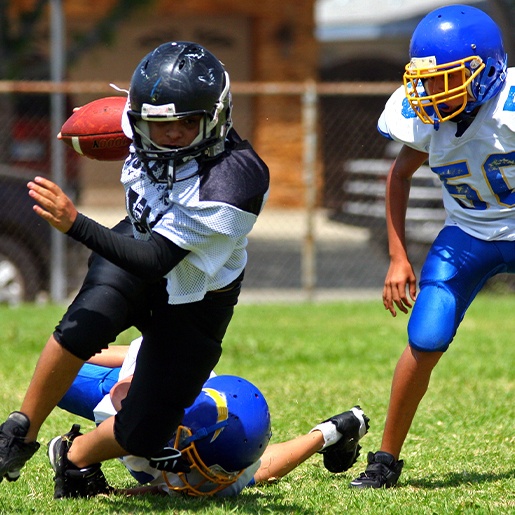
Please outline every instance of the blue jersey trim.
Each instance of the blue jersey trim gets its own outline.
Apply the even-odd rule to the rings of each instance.
[[[504,104],[503,109],[505,111],[515,111],[515,86],[511,86],[509,90],[507,98]]]
[[[390,134],[381,130],[379,126],[377,126],[377,129],[381,136],[382,136],[390,140],[394,140],[393,139]]]

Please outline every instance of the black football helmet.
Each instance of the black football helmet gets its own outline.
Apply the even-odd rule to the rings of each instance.
[[[170,162],[173,175],[176,166],[191,159],[201,157],[214,157],[223,151],[226,134],[232,126],[231,115],[232,107],[229,76],[221,62],[211,53],[202,46],[193,42],[179,41],[162,44],[143,58],[134,71],[130,84],[128,117],[132,128],[134,146],[137,154],[145,161]],[[190,146],[177,148],[162,147],[150,140],[148,122],[162,122],[179,120],[194,115],[202,115],[199,133]],[[168,177],[162,182],[175,182],[175,177]]]

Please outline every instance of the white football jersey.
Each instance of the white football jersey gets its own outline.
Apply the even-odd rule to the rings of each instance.
[[[153,161],[147,163],[148,171],[134,152],[127,159],[123,167],[121,178],[126,194],[126,208],[137,239],[149,239],[153,230],[189,252],[180,263],[166,276],[170,304],[182,304],[201,300],[207,292],[223,288],[239,277],[247,262],[247,237],[266,201],[268,194],[268,170],[251,149],[239,147],[221,158],[213,165],[208,164],[199,175],[199,164],[193,159],[177,167],[176,174],[177,180],[171,189],[166,183],[156,181],[165,179],[168,171],[163,164]]]
[[[468,234],[483,240],[515,240],[515,68],[509,68],[505,85],[498,95],[481,106],[474,120],[461,136],[456,136],[457,124],[451,120],[440,124],[438,131],[431,125],[424,124],[415,114],[405,97],[403,86],[394,92],[388,101],[378,123],[378,129],[384,135],[415,149],[429,154],[429,166],[441,179],[444,205],[447,215],[446,225],[456,225]]]

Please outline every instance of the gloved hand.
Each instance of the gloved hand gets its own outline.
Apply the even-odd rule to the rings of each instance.
[[[186,473],[190,472],[191,469],[187,461],[179,450],[172,447],[166,447],[154,456],[148,459],[151,466],[160,470],[175,473],[181,472]]]

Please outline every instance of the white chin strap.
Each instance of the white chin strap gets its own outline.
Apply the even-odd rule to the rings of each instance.
[[[212,120],[208,123],[207,128],[207,133],[211,133],[211,131],[215,129],[218,124],[219,120],[219,115],[224,109],[224,102],[229,94],[230,88],[230,79],[228,73],[224,71],[225,81],[225,87],[220,95],[215,107]]]

